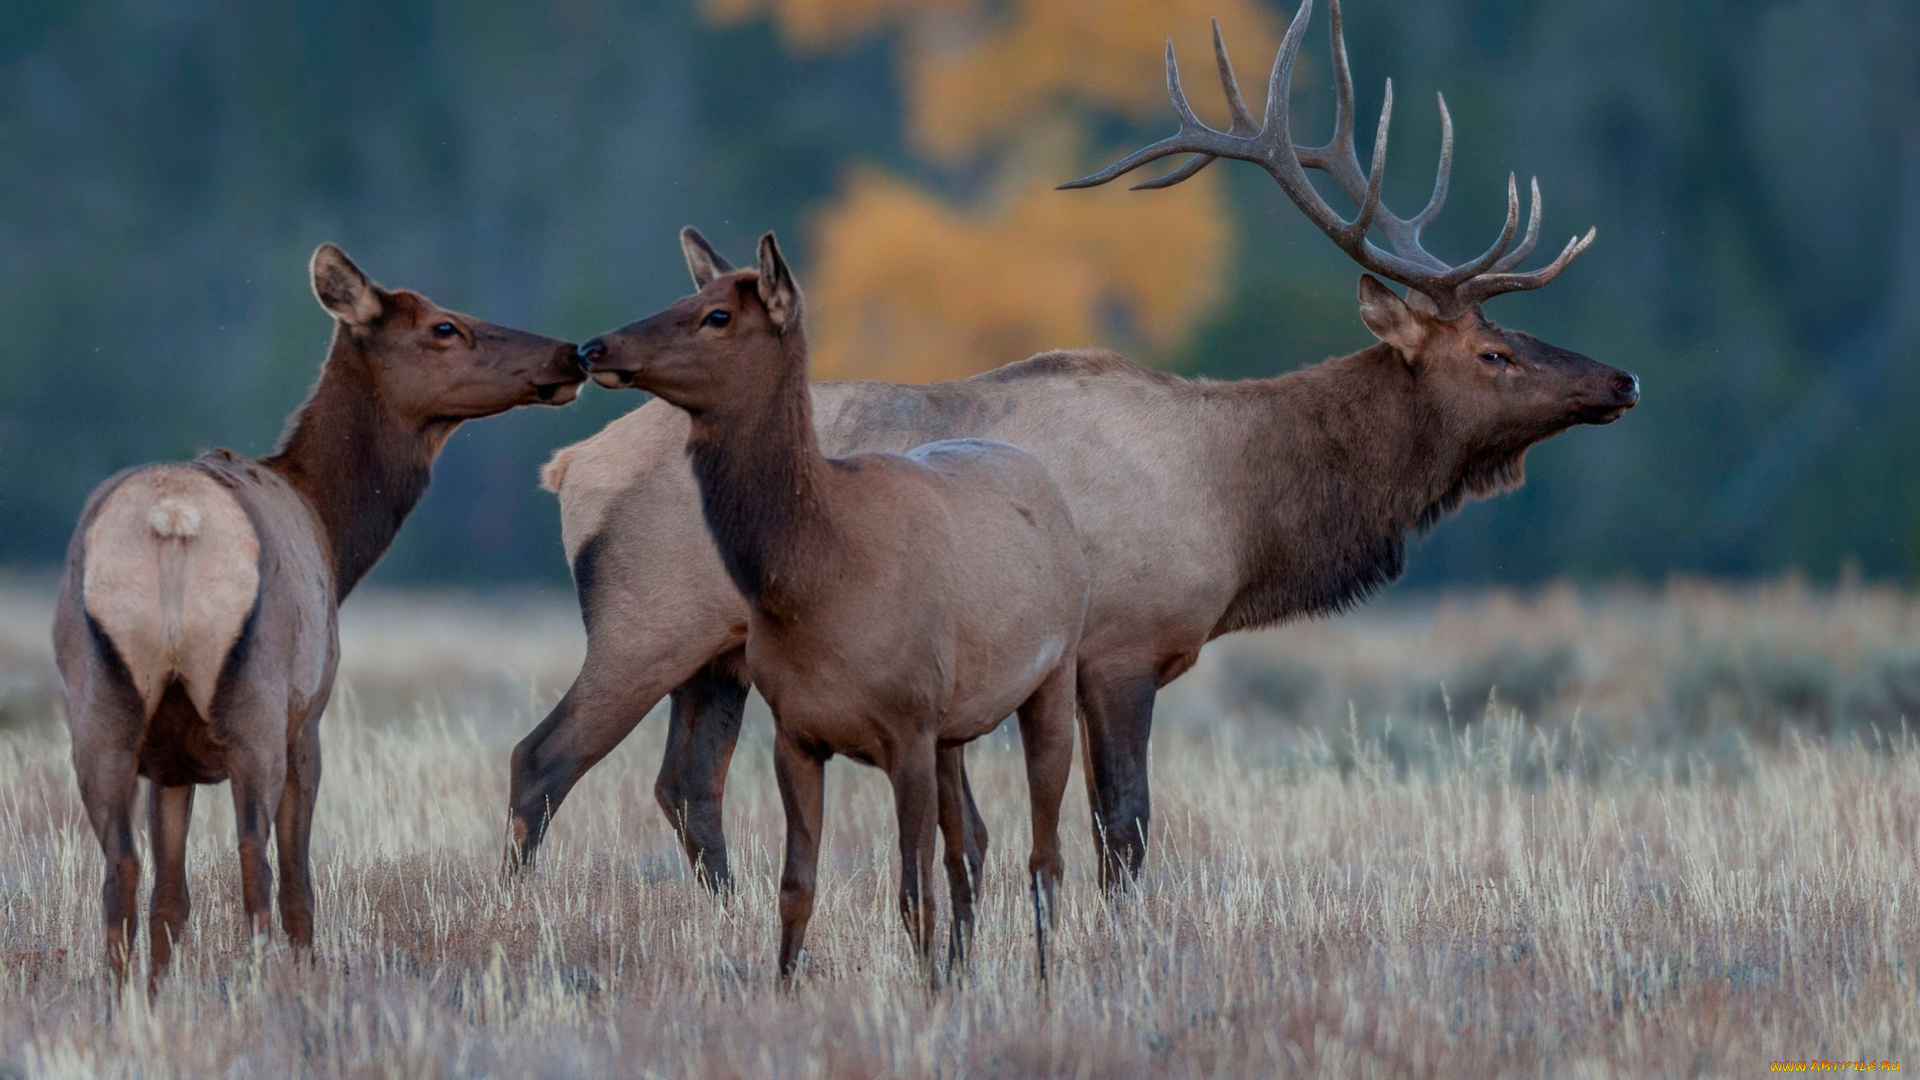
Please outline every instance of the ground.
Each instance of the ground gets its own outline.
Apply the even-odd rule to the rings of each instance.
[[[566,597],[365,594],[347,604],[341,686],[325,720],[326,770],[316,828],[318,959],[309,966],[241,928],[230,800],[220,788],[199,793],[189,865],[196,909],[174,973],[153,1001],[106,990],[98,922],[101,860],[78,803],[46,642],[47,583],[9,579],[0,597],[0,1076],[840,1076],[1753,1075],[1777,1061],[1901,1061],[1912,1039],[1920,936],[1920,752],[1901,718],[1920,707],[1920,601],[1894,589],[1703,585],[1393,597],[1354,616],[1220,641],[1163,697],[1155,725],[1153,854],[1137,892],[1109,901],[1097,890],[1084,794],[1075,783],[1065,812],[1068,870],[1048,985],[1037,981],[1024,883],[1026,813],[1018,743],[1005,729],[973,746],[968,759],[993,837],[977,950],[963,978],[922,990],[895,915],[891,803],[879,772],[839,761],[830,767],[822,887],[802,983],[788,994],[775,986],[775,878],[782,833],[766,714],[755,704],[727,791],[739,892],[722,905],[693,881],[650,794],[665,727],[658,712],[573,793],[531,882],[501,886],[507,751],[566,685],[583,647]]]

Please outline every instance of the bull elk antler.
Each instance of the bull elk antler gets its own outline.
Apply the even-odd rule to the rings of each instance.
[[[1596,229],[1571,240],[1552,263],[1533,272],[1513,273],[1537,243],[1542,207],[1537,177],[1531,183],[1531,208],[1527,230],[1518,247],[1509,250],[1518,224],[1519,206],[1514,175],[1509,174],[1507,219],[1498,240],[1477,259],[1453,267],[1424,250],[1420,235],[1445,203],[1452,161],[1453,129],[1443,95],[1438,95],[1443,141],[1434,189],[1426,207],[1409,219],[1393,214],[1380,201],[1393,99],[1392,79],[1388,79],[1369,171],[1361,172],[1353,137],[1355,113],[1339,0],[1331,0],[1333,61],[1337,94],[1335,136],[1325,145],[1308,149],[1292,142],[1290,130],[1290,92],[1293,67],[1311,14],[1313,0],[1303,0],[1285,35],[1271,74],[1264,120],[1256,124],[1239,91],[1217,19],[1212,22],[1215,55],[1233,123],[1223,132],[1198,120],[1182,88],[1171,39],[1166,47],[1167,88],[1181,124],[1178,133],[1134,152],[1097,173],[1059,185],[1060,190],[1099,186],[1150,162],[1178,154],[1197,155],[1174,171],[1133,185],[1137,189],[1158,189],[1185,181],[1220,156],[1260,164],[1314,224],[1364,268],[1431,297],[1442,318],[1455,319],[1492,296],[1537,288],[1551,281],[1592,243]],[[1317,168],[1330,175],[1360,208],[1352,220],[1343,219],[1317,192],[1304,169]],[[1367,239],[1370,229],[1379,228],[1394,250],[1386,252]]]

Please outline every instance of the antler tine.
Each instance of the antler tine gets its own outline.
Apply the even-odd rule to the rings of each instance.
[[[1311,12],[1314,0],[1303,0],[1284,36],[1271,73],[1262,128],[1262,141],[1286,153],[1275,153],[1262,163],[1283,189],[1309,219],[1343,247],[1348,246],[1344,238],[1348,223],[1332,210],[1305,176],[1297,147],[1292,143],[1290,125],[1290,99],[1292,72]]]
[[[1354,239],[1364,239],[1381,207],[1381,196],[1393,99],[1392,80],[1388,79],[1386,87],[1365,194],[1358,213],[1349,229]]]
[[[1231,64],[1219,21],[1216,17],[1211,20],[1215,58],[1232,121],[1227,134],[1244,137],[1259,135],[1259,128],[1244,100]],[[1215,155],[1202,153],[1179,168],[1161,176],[1132,185],[1132,190],[1157,190],[1175,185],[1193,176],[1217,159]]]
[[[1510,173],[1508,188],[1508,209],[1502,232],[1493,245],[1477,259],[1461,265],[1435,277],[1430,284],[1435,288],[1449,291],[1464,282],[1486,273],[1508,251],[1518,226],[1519,207],[1515,174]]]
[[[1178,68],[1173,42],[1170,37],[1166,42],[1165,55],[1165,65],[1169,96],[1177,114],[1180,118],[1183,131],[1199,128],[1211,130],[1199,120],[1185,94]]]
[[[1443,93],[1436,92],[1442,127],[1442,147],[1433,190],[1428,203],[1410,222],[1413,239],[1417,243],[1422,231],[1438,214],[1445,203],[1449,189],[1454,147],[1454,128]]]
[[[1334,178],[1346,194],[1357,203],[1364,201],[1367,178],[1360,168],[1354,136],[1356,119],[1351,72],[1346,51],[1339,2],[1331,2],[1332,26],[1330,33],[1335,78],[1336,108],[1334,131],[1328,142],[1318,147],[1293,147],[1303,166],[1319,169]]]
[[[1260,130],[1243,98],[1231,64],[1219,21],[1215,17],[1211,22],[1215,57],[1232,120],[1229,133],[1248,137],[1257,134]]]
[[[1537,242],[1542,214],[1542,201],[1537,176],[1530,179],[1530,214],[1526,233],[1519,245],[1488,269],[1490,274],[1502,274],[1510,271],[1517,266],[1531,253]]]
[[[1335,75],[1336,103],[1335,134],[1326,146],[1343,148],[1353,160],[1357,172],[1357,152],[1354,145],[1355,109],[1350,63],[1344,40],[1343,19],[1339,0],[1330,0],[1330,34],[1332,41],[1332,62]]]
[[[1209,153],[1197,153],[1187,162],[1171,172],[1132,184],[1129,190],[1157,190],[1173,186],[1193,176],[1217,159],[1217,155]],[[1079,186],[1093,186],[1077,181],[1058,185],[1059,190]]]
[[[1261,131],[1269,141],[1291,148],[1292,144],[1290,128],[1290,97],[1292,72],[1311,12],[1313,0],[1302,0],[1301,6],[1288,28],[1270,74],[1267,99]]]
[[[1597,227],[1590,227],[1585,235],[1571,239],[1552,263],[1536,271],[1517,274],[1513,273],[1487,274],[1464,283],[1457,289],[1461,304],[1469,307],[1497,295],[1540,288],[1553,280],[1575,259],[1590,247],[1597,235]]]
[[[1169,38],[1166,49],[1166,70],[1169,96],[1180,120],[1180,130],[1174,135],[1138,150],[1094,174],[1057,185],[1056,190],[1082,189],[1104,184],[1149,162],[1177,154],[1198,154],[1204,156],[1165,176],[1142,182],[1135,188],[1154,188],[1168,186],[1195,174],[1215,157],[1227,157],[1264,164],[1266,156],[1259,137],[1248,138],[1235,133],[1217,131],[1198,119],[1185,94],[1178,70],[1173,43]]]

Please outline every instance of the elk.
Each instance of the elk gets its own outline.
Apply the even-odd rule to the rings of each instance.
[[[1380,203],[1386,110],[1370,171],[1361,172],[1353,149],[1354,101],[1336,3],[1332,36],[1338,97],[1336,135],[1325,148],[1298,148],[1289,135],[1290,76],[1312,8],[1306,0],[1290,24],[1273,71],[1263,124],[1241,104],[1216,26],[1216,50],[1235,123],[1227,133],[1204,128],[1188,106],[1169,52],[1168,77],[1181,132],[1071,186],[1092,186],[1167,154],[1200,155],[1146,188],[1178,183],[1218,156],[1254,161],[1271,171],[1285,193],[1360,266],[1361,319],[1377,340],[1363,350],[1269,379],[1189,382],[1100,350],[1048,352],[972,378],[921,386],[851,381],[814,387],[815,422],[823,453],[900,452],[933,439],[984,436],[1022,447],[1044,463],[1066,497],[1089,561],[1093,584],[1077,679],[1083,752],[1103,881],[1117,885],[1142,866],[1150,820],[1148,744],[1156,691],[1189,668],[1205,643],[1223,634],[1350,609],[1402,574],[1408,538],[1431,529],[1470,498],[1489,497],[1520,485],[1528,448],[1577,424],[1610,424],[1638,401],[1636,377],[1486,319],[1484,300],[1551,282],[1593,241],[1591,230],[1540,271],[1515,272],[1537,239],[1541,208],[1536,185],[1526,237],[1509,251],[1518,219],[1512,196],[1501,238],[1486,254],[1453,268],[1423,251],[1418,235],[1444,202],[1453,150],[1449,117],[1434,196],[1414,218],[1397,218]],[[693,862],[717,888],[728,880],[720,797],[746,694],[738,657],[748,620],[699,524],[696,485],[680,454],[687,422],[675,409],[649,403],[554,457],[542,475],[561,500],[563,531],[589,638],[588,656],[573,686],[512,755],[510,859],[529,860],[551,815],[577,779],[622,740],[665,693],[672,697],[667,748],[655,792]],[[1306,167],[1329,172],[1359,207],[1351,221],[1336,216],[1304,177]],[[1366,238],[1376,228],[1395,250],[1386,253]],[[1403,298],[1374,275],[1409,286]]]
[[[150,991],[164,973],[189,916],[185,853],[195,786],[230,780],[236,815],[243,907],[256,936],[270,930],[268,840],[277,837],[281,923],[297,951],[309,951],[313,935],[313,896],[307,851],[321,771],[318,719],[330,695],[338,657],[337,606],[384,552],[428,485],[433,460],[460,423],[526,404],[570,402],[585,379],[570,344],[491,324],[447,310],[414,291],[385,289],[371,281],[338,247],[324,243],[310,260],[312,291],[335,322],[322,374],[270,457],[256,459],[217,449],[189,462],[134,467],[107,480],[90,496],[71,541],[53,629],[58,666],[66,688],[75,768],[83,803],[105,858],[103,905],[107,960],[115,985],[123,983],[137,921],[135,907],[140,875],[130,816],[138,776],[150,780],[149,826],[156,876],[151,902]]]
[[[924,893],[932,871],[936,818],[943,837],[952,905],[952,961],[964,956],[971,920],[971,879],[962,791],[963,747],[1017,712],[1025,754],[1034,835],[1030,864],[1042,977],[1045,972],[1045,934],[1062,869],[1057,826],[1073,745],[1075,655],[1085,616],[1089,576],[1067,506],[1039,460],[1006,443],[977,439],[932,441],[903,455],[869,452],[831,459],[821,452],[812,419],[800,290],[771,232],[759,241],[757,270],[733,268],[689,227],[680,239],[698,291],[660,313],[580,346],[595,382],[647,390],[688,416],[686,445],[706,524],[728,577],[746,601],[749,630],[743,659],[776,717],[775,768],[788,826],[780,887],[780,972],[790,979],[810,920],[821,831],[824,763],[837,752],[886,771],[894,792],[901,854],[900,912],[924,971],[929,971],[935,905]]]

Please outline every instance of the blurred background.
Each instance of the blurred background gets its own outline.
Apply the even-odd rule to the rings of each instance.
[[[420,0],[96,0],[0,5],[0,440],[0,564],[27,570],[55,565],[87,491],[119,467],[222,445],[264,454],[316,375],[330,326],[308,291],[305,260],[319,241],[338,241],[376,278],[492,320],[577,340],[652,312],[689,289],[674,230],[693,222],[739,260],[762,230],[779,229],[807,291],[817,375],[921,381],[967,375],[1050,347],[1109,345],[1167,370],[1229,378],[1268,376],[1370,343],[1355,310],[1356,269],[1252,166],[1223,162],[1169,192],[1054,192],[1051,186],[1171,131],[1160,43],[1174,37],[1196,107],[1217,123],[1225,114],[1209,68],[1207,17],[1218,15],[1254,105],[1290,7],[1261,0],[566,0],[538,5]],[[1361,108],[1362,156],[1387,76],[1397,98],[1386,200],[1405,214],[1424,200],[1440,138],[1432,94],[1444,91],[1458,129],[1453,194],[1429,245],[1454,260],[1479,252],[1498,229],[1507,171],[1538,176],[1547,202],[1542,249],[1597,224],[1599,243],[1549,289],[1492,301],[1491,317],[1641,374],[1644,403],[1613,427],[1577,429],[1533,451],[1525,489],[1467,509],[1414,551],[1413,584],[1756,576],[1784,571],[1907,582],[1920,572],[1920,369],[1920,10],[1909,0],[1350,0],[1345,13]],[[432,490],[374,580],[474,584],[565,582],[554,500],[536,489],[536,465],[641,400],[591,388],[570,409],[525,411],[467,426],[452,440]],[[1296,72],[1296,133],[1317,143],[1332,125],[1325,5],[1320,7]]]

